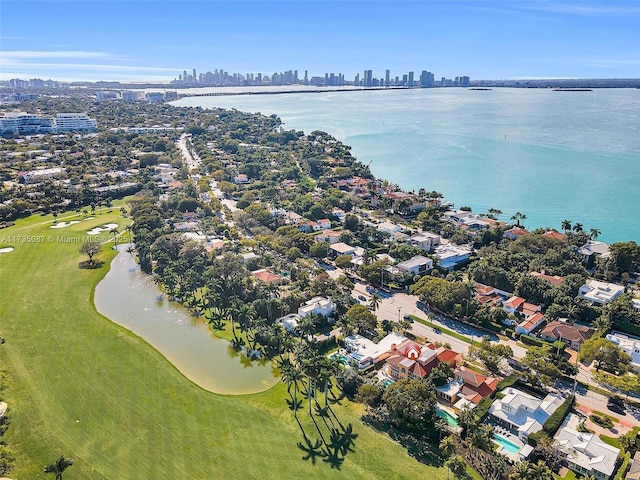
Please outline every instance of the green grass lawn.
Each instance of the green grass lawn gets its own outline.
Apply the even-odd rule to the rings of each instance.
[[[19,479],[44,479],[43,466],[62,454],[76,461],[64,474],[65,480],[81,479],[342,478],[382,479],[403,478],[446,478],[446,470],[421,464],[390,438],[361,424],[362,406],[343,401],[333,408],[343,424],[352,424],[356,437],[354,451],[349,453],[338,469],[319,458],[315,465],[302,459],[304,453],[296,446],[303,436],[285,401],[287,389],[280,383],[264,393],[244,396],[221,396],[203,390],[185,378],[148,343],[98,314],[92,302],[93,288],[106,272],[115,252],[106,247],[99,257],[107,263],[98,270],[80,270],[77,263],[87,258],[78,252],[79,243],[72,243],[90,228],[106,223],[118,223],[121,232],[128,221],[115,211],[101,214],[65,229],[51,230],[52,217],[34,216],[0,232],[0,241],[16,247],[13,252],[0,255],[0,334],[7,342],[0,346],[0,368],[9,370],[11,378],[3,399],[9,404],[10,427],[4,439],[16,456],[16,467],[10,476]],[[307,414],[299,413],[308,437],[315,438],[313,426]],[[70,213],[59,215],[58,221],[82,218]]]

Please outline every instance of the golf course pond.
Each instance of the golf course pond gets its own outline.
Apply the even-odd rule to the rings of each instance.
[[[227,341],[215,337],[201,318],[195,317],[179,303],[167,300],[155,283],[152,276],[141,272],[132,254],[127,251],[125,246],[121,245],[109,271],[96,287],[94,300],[98,312],[141,337],[155,348],[188,378],[206,390],[222,394],[248,394],[266,390],[279,380],[271,362],[251,361],[243,354],[232,349]]]

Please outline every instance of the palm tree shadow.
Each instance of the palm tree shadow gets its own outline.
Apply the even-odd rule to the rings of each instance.
[[[297,444],[298,448],[302,450],[306,454],[301,458],[304,460],[309,460],[315,466],[317,458],[321,458],[325,456],[325,453],[322,448],[323,444],[322,440],[318,438],[313,442],[303,433],[304,438],[304,442],[298,442]]]
[[[337,448],[333,448],[333,451],[330,445],[323,451],[325,457],[322,461],[329,464],[332,469],[340,469],[342,464],[344,461],[344,456],[341,456],[341,451]]]

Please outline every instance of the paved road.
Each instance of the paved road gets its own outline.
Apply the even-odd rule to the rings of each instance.
[[[201,160],[197,154],[192,155],[187,146],[187,142],[188,134],[183,133],[177,143],[177,145],[181,152],[183,159],[186,161],[189,172],[194,169],[198,169]]]

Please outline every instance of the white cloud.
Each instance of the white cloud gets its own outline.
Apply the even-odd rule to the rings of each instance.
[[[107,59],[114,60],[120,58],[112,54],[106,52],[80,51],[73,50],[67,51],[62,50],[56,51],[17,50],[15,51],[3,51],[1,55],[2,60],[8,59],[12,59],[17,61],[25,59],[25,60],[34,59],[79,59],[96,60],[100,59],[109,60]]]

